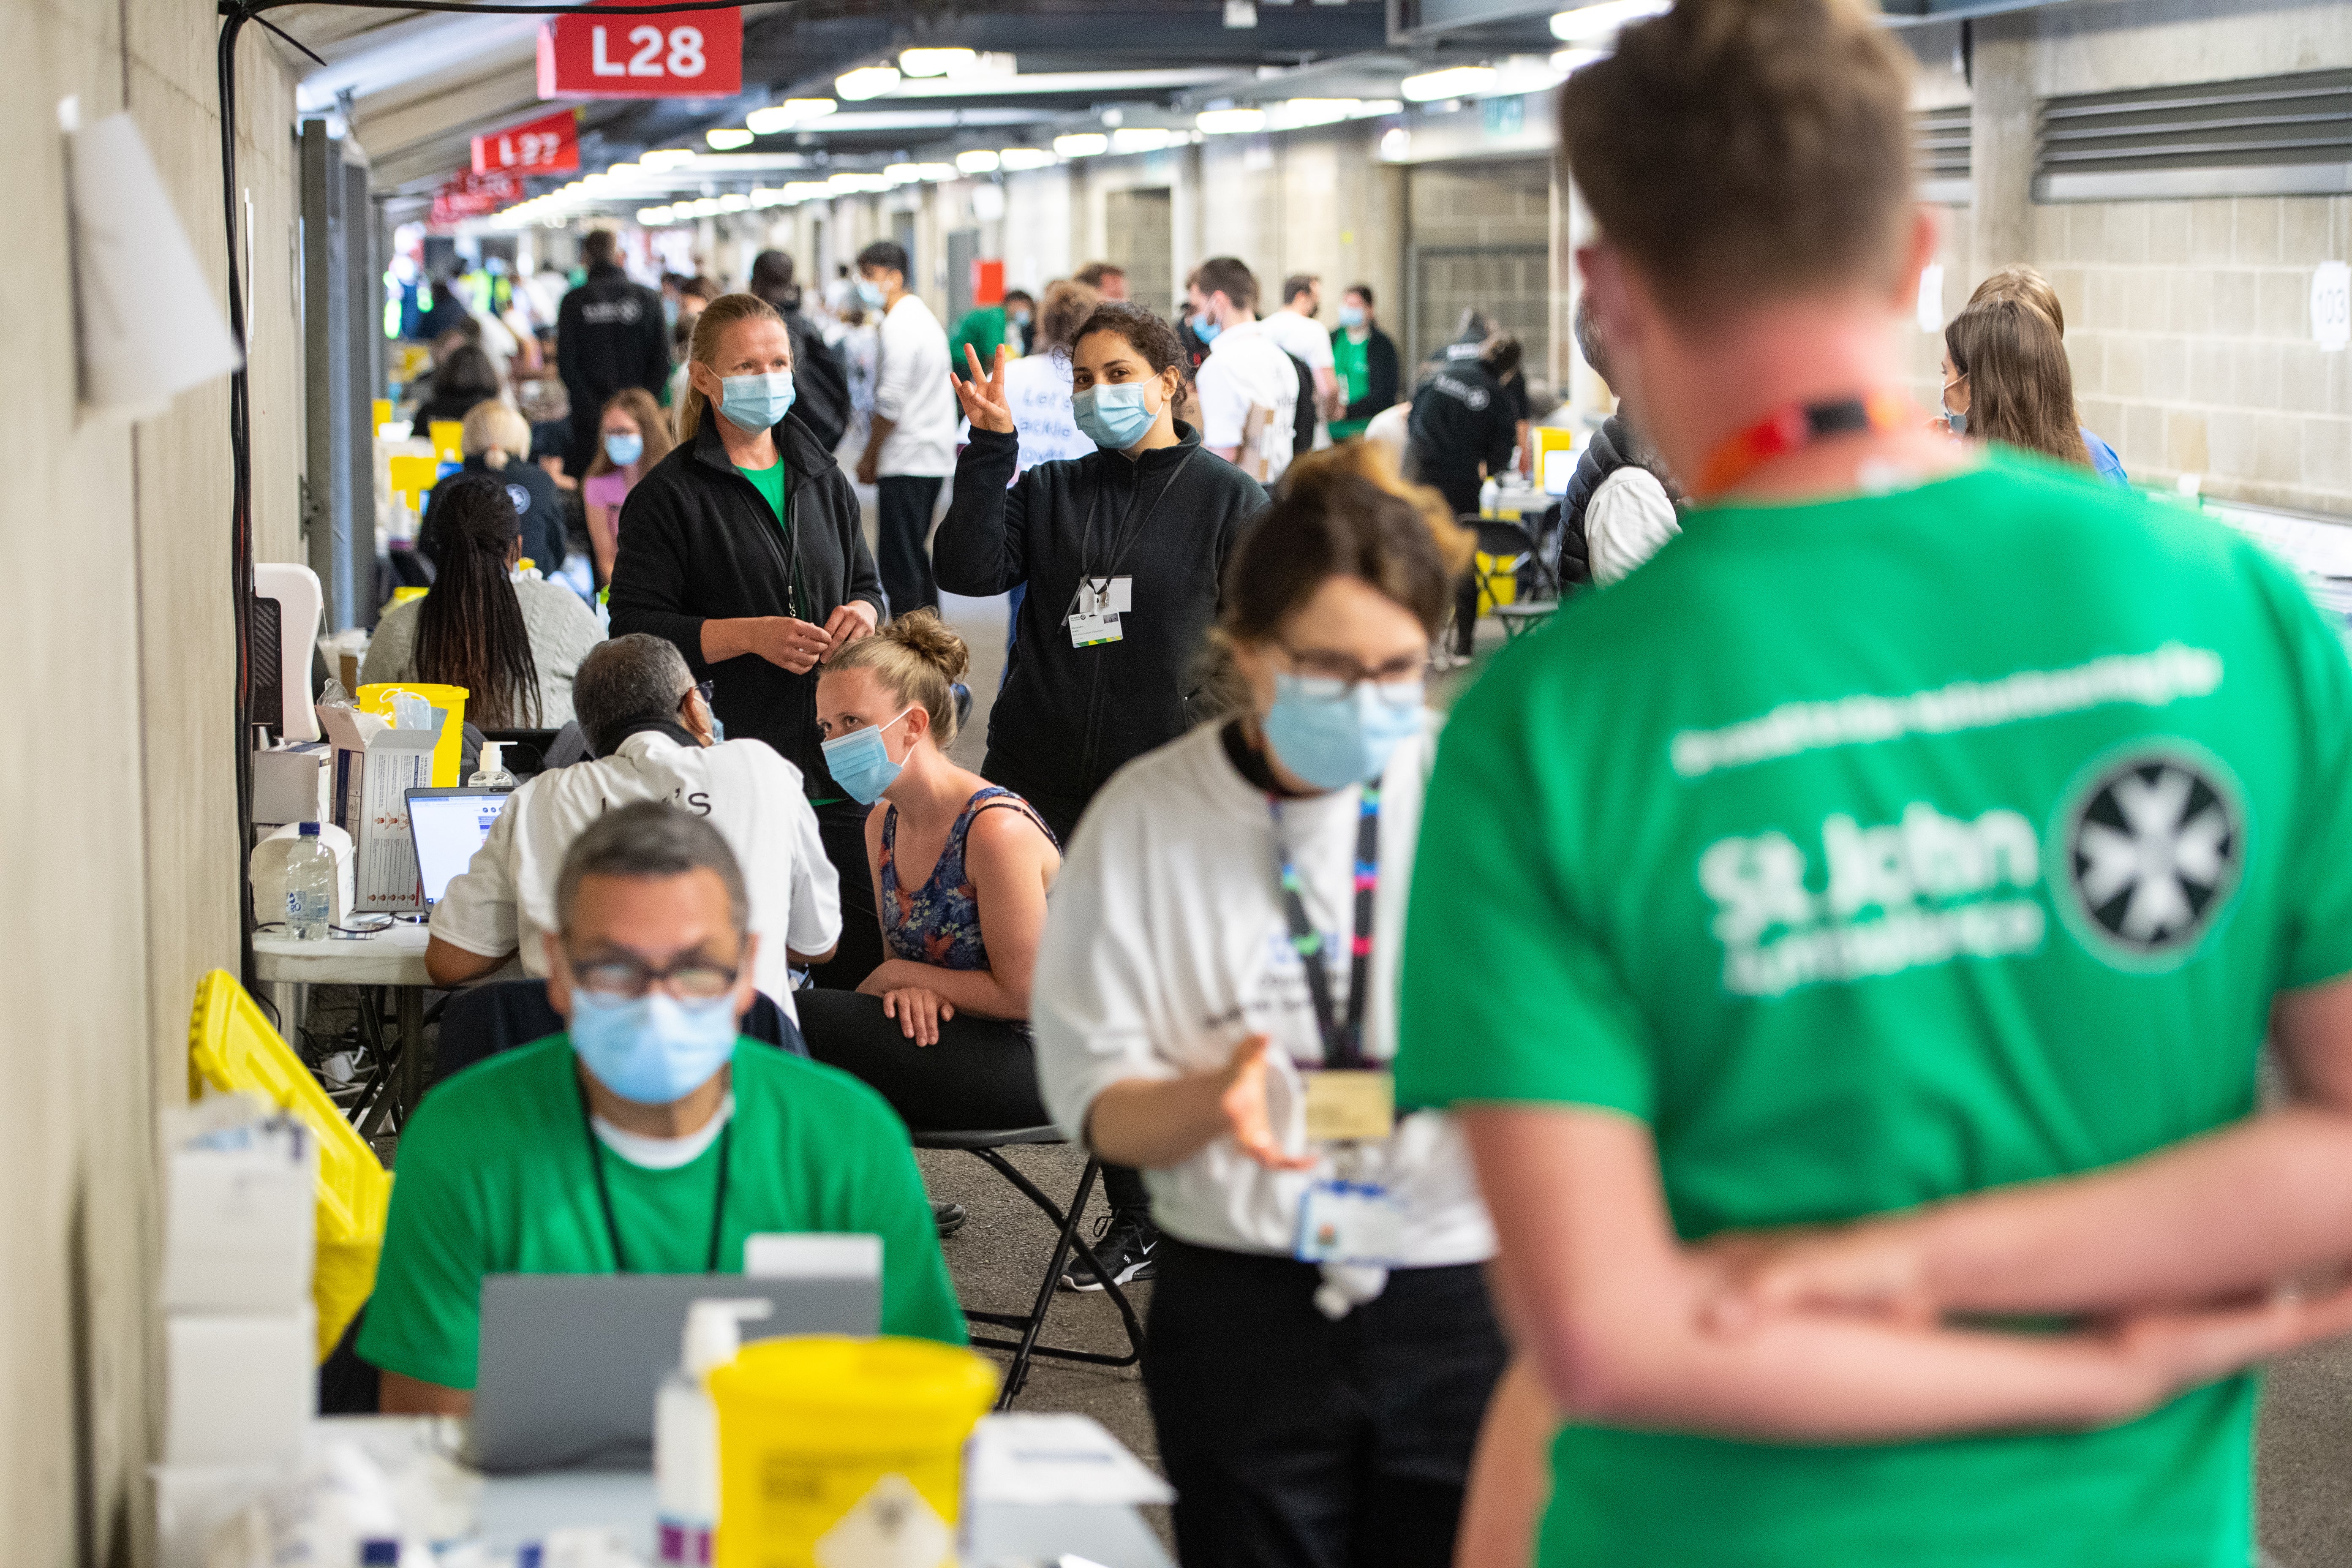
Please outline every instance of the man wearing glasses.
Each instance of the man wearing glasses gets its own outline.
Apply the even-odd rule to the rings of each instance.
[[[740,1272],[746,1237],[764,1232],[861,1232],[883,1238],[883,1332],[964,1343],[964,1330],[905,1130],[879,1096],[846,1074],[739,1037],[761,941],[750,929],[746,882],[723,837],[705,820],[661,802],[638,802],[610,811],[573,839],[555,880],[555,929],[544,938],[550,996],[568,1030],[472,1068],[430,1094],[405,1131],[377,1282],[357,1352],[383,1372],[381,1408],[388,1413],[468,1414],[476,1378],[480,1279],[488,1273]]]
[[[673,642],[635,633],[602,643],[583,660],[573,683],[573,707],[596,760],[534,777],[517,791],[464,874],[453,878],[433,912],[425,965],[436,984],[451,987],[488,975],[519,953],[526,974],[551,975],[546,933],[555,929],[556,873],[577,836],[616,806],[637,801],[666,801],[709,822],[731,850],[749,890],[749,931],[761,939],[749,979],[796,1021],[790,967],[822,963],[832,955],[842,931],[839,887],[797,768],[761,741],[721,741],[708,700]]]

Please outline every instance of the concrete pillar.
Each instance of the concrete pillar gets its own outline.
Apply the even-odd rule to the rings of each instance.
[[[2032,73],[2037,14],[2021,12],[1977,19],[1971,23],[1972,143],[1971,262],[1978,276],[2003,266],[2032,260],[2032,184],[2037,152],[2036,106]]]

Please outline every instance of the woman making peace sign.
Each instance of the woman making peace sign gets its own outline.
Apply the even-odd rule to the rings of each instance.
[[[1071,346],[1075,422],[1099,447],[1085,458],[1034,466],[1013,483],[1019,443],[1004,392],[1003,354],[990,374],[968,351],[969,382],[951,378],[972,431],[958,464],[953,502],[934,540],[934,574],[941,590],[984,597],[1026,584],[1003,687],[992,714],[982,777],[1027,799],[1066,845],[1085,806],[1120,765],[1183,732],[1195,659],[1219,611],[1223,567],[1245,523],[1267,503],[1261,486],[1232,465],[1202,454],[1199,431],[1172,416],[1183,382],[1183,353],[1173,330],[1147,309],[1106,302],[1079,327]],[[1116,1214],[1097,1254],[1123,1282],[1150,1275],[1148,1198],[1135,1173],[1113,1168],[1105,1184]],[[1091,1271],[1074,1264],[1069,1284],[1092,1288]]]

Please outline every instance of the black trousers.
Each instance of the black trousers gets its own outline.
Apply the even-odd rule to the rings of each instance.
[[[834,958],[812,970],[814,984],[819,987],[853,992],[885,958],[865,839],[865,823],[870,808],[851,799],[815,807],[822,844],[839,878],[842,934]]]
[[[938,605],[938,595],[927,547],[934,510],[943,480],[941,477],[883,476],[878,480],[879,545],[877,566],[893,616],[916,608]]]
[[[913,1131],[961,1131],[1044,1126],[1050,1120],[1039,1098],[1034,1052],[1025,1025],[960,1014],[941,1026],[938,1043],[924,1047],[905,1037],[898,1021],[884,1014],[881,997],[832,990],[806,990],[795,997],[803,1037],[815,1060],[844,1069],[880,1092]]]
[[[1023,796],[1045,822],[1066,854],[1089,795],[1057,791],[1047,784],[1024,776],[1017,769],[1006,767],[992,752],[983,762],[982,776]],[[1141,1218],[1147,1215],[1150,1199],[1139,1172],[1133,1168],[1106,1163],[1102,1168],[1102,1184],[1105,1201],[1110,1207]]]
[[[1475,1434],[1507,1354],[1475,1266],[1395,1270],[1383,1294],[1333,1323],[1312,1305],[1319,1270],[1294,1260],[1192,1247],[1162,1236],[1142,1367],[1167,1476],[1178,1493],[1173,1520],[1183,1568],[1449,1568]]]

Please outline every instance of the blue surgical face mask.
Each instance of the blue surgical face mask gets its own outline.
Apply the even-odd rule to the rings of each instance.
[[[625,468],[636,462],[643,454],[644,445],[642,435],[635,433],[606,433],[603,438],[604,449],[609,460],[618,467]]]
[[[1031,319],[1030,313],[1025,310],[1012,312],[1009,316],[1010,322],[1015,326],[1026,326]]]
[[[650,1106],[680,1100],[730,1061],[738,1031],[732,994],[702,1002],[683,1002],[656,988],[631,1000],[572,986],[569,1038],[578,1058],[603,1085],[623,1099]]]
[[[1144,390],[1146,382],[1090,387],[1073,395],[1073,417],[1079,430],[1102,448],[1124,451],[1141,440],[1157,421],[1159,412],[1147,406]]]
[[[823,743],[822,748],[827,768],[836,783],[863,805],[877,801],[903,771],[904,762],[891,759],[883,732],[913,710],[911,706],[883,724],[863,728]]]
[[[1193,316],[1192,322],[1193,332],[1204,343],[1213,342],[1223,329],[1207,312],[1203,311]]]
[[[887,294],[883,286],[860,277],[854,285],[856,294],[861,302],[870,309],[879,310],[887,303]]]
[[[1318,789],[1338,789],[1379,777],[1397,744],[1421,731],[1423,721],[1422,682],[1358,682],[1350,691],[1336,680],[1277,673],[1275,700],[1264,722],[1266,740],[1282,763],[1297,777]]]
[[[1364,325],[1366,318],[1365,310],[1360,306],[1342,304],[1338,310],[1338,320],[1342,328],[1352,329]]]
[[[719,411],[730,423],[746,431],[767,430],[783,419],[794,402],[795,391],[792,372],[783,371],[723,378]]]

